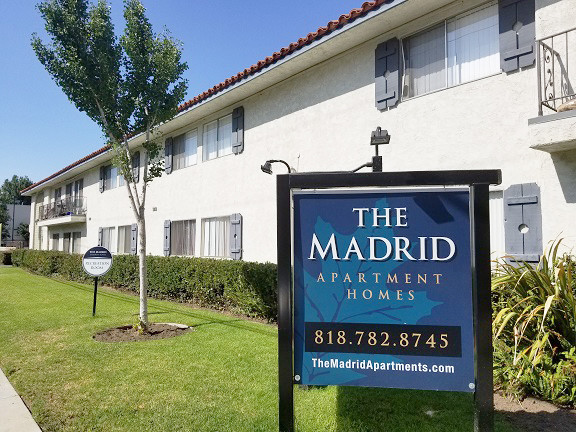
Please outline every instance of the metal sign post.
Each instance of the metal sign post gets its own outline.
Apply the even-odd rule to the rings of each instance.
[[[98,283],[98,277],[107,273],[111,268],[113,259],[111,253],[106,248],[99,246],[89,249],[84,255],[82,261],[83,268],[86,273],[94,277],[94,290],[93,303],[92,316],[95,316],[96,310],[97,293]]]
[[[475,431],[493,431],[493,404],[488,187],[501,181],[500,170],[381,173],[310,173],[279,175],[277,179],[277,202],[279,382],[279,432],[294,432],[293,384],[358,386],[474,392],[475,400]]]
[[[97,295],[98,281],[98,277],[95,277],[94,280],[94,288],[93,303],[92,316],[95,316],[96,310]]]

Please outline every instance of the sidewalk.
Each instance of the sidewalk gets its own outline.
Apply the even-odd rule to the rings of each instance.
[[[41,432],[41,430],[37,425],[25,404],[16,392],[2,371],[0,369],[0,432]]]

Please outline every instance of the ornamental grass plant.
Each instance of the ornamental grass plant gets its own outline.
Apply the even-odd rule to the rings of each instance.
[[[561,239],[551,244],[537,265],[505,259],[497,264],[492,281],[494,356],[494,375],[496,385],[506,393],[520,397],[533,395],[560,405],[576,406],[576,263],[573,256],[567,253],[559,253]]]

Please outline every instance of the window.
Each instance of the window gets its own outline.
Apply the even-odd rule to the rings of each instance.
[[[66,197],[68,198],[72,198],[76,199],[82,197],[83,193],[83,179],[80,179],[73,182],[67,184],[65,188]]]
[[[180,135],[174,138],[173,145],[173,169],[176,170],[197,164],[197,131],[196,129],[185,134]]]
[[[124,226],[118,226],[118,233],[117,254],[131,254],[131,225],[126,225]]]
[[[109,165],[103,168],[103,183],[104,181],[103,189],[106,190],[112,189],[117,187],[117,179],[118,175],[117,168],[111,165]]]
[[[43,233],[44,227],[39,227],[38,230],[38,248],[39,250],[43,250],[43,237],[44,239]]]
[[[58,188],[54,190],[54,201],[57,202],[60,200],[61,200],[62,190],[61,188]]]
[[[59,234],[53,234],[52,237],[52,250],[54,251],[58,251],[59,249],[59,238],[60,238]]]
[[[202,224],[202,255],[210,257],[229,257],[229,243],[230,217],[220,217],[218,218],[203,219]]]
[[[72,240],[70,253],[80,253],[81,232],[73,232],[72,235]]]
[[[172,221],[171,224],[170,247],[170,255],[190,256],[194,256],[195,252],[195,241],[196,227],[195,220],[184,220],[180,221]]]
[[[115,252],[115,248],[112,247],[116,244],[115,239],[116,241],[115,234],[115,228],[113,227],[104,227],[106,228],[102,228],[101,246],[107,249],[111,252]]]
[[[228,155],[232,153],[232,115],[227,115],[204,126],[203,141],[203,161],[209,160],[223,156]]]
[[[64,233],[63,238],[63,251],[65,252],[69,252],[70,250],[71,237],[71,233],[69,231],[68,233]]]
[[[477,79],[500,72],[498,8],[496,4],[491,5],[456,17],[445,22],[440,25],[405,39],[403,44],[404,52],[405,70],[404,95],[410,97],[416,96]]]

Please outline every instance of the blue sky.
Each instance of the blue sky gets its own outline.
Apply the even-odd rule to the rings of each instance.
[[[36,0],[0,1],[0,182],[15,175],[27,176],[33,181],[41,180],[71,163],[105,145],[101,130],[84,114],[79,112],[53,81],[36,58],[30,46],[31,34],[36,32],[47,42],[43,23],[35,6]],[[255,0],[143,0],[148,16],[158,33],[165,25],[173,36],[183,42],[183,57],[190,67],[184,76],[190,81],[186,101],[301,37],[354,8],[361,6],[363,0],[293,0],[287,1]],[[118,34],[122,28],[122,0],[109,0]]]

